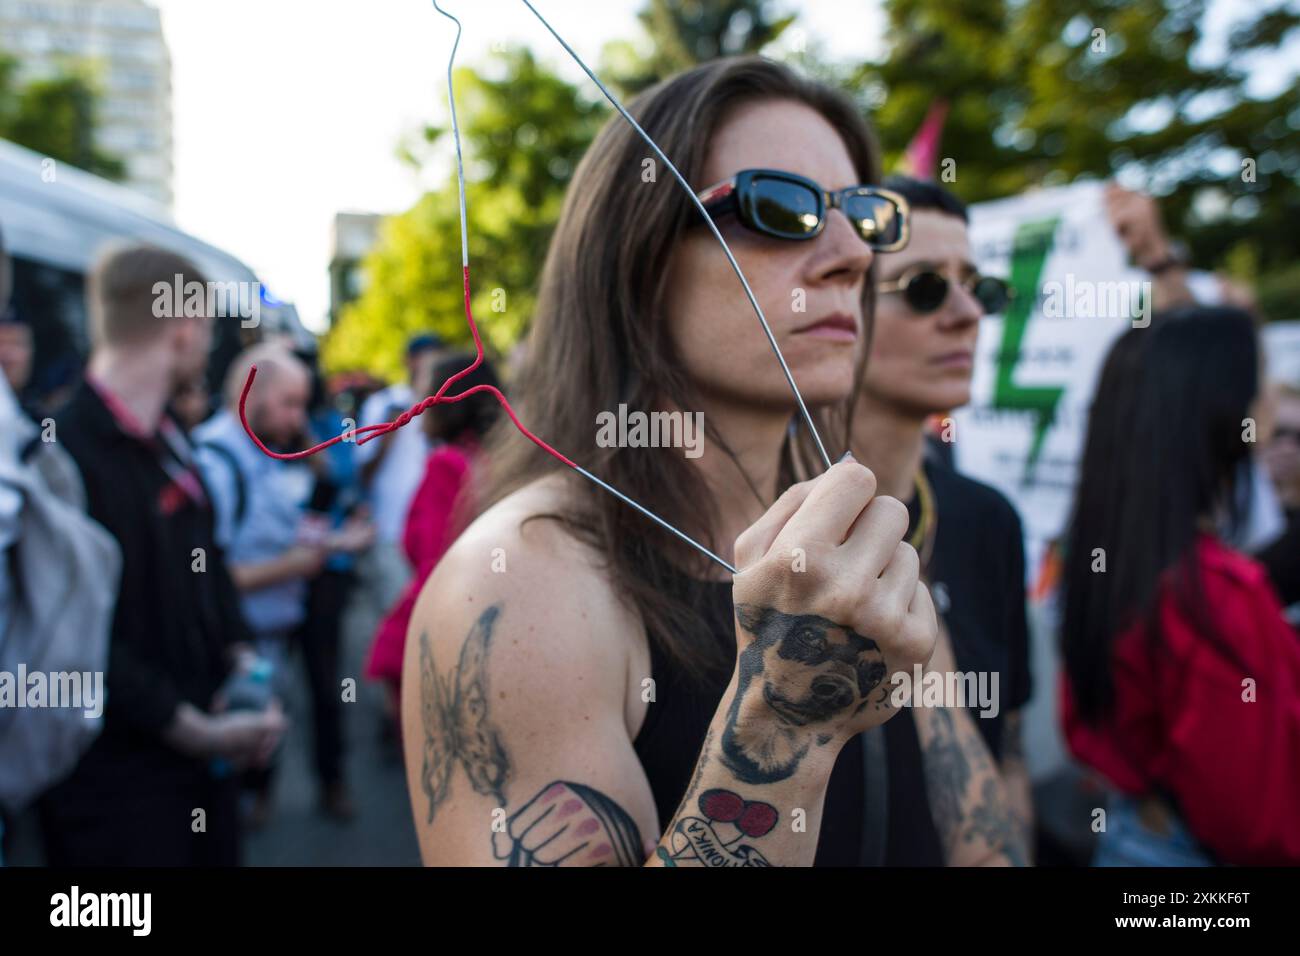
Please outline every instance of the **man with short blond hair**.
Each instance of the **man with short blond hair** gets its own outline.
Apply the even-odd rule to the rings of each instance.
[[[205,284],[206,280],[189,260],[175,253],[157,247],[134,244],[114,244],[101,254],[87,279],[88,310],[92,342],[97,346],[112,345],[121,346],[156,345],[169,325],[184,334],[210,335],[211,316],[189,317],[208,320],[189,323],[173,323],[173,317],[183,317],[183,310],[172,301],[172,290],[179,279],[181,287],[193,282]]]
[[[251,640],[214,534],[211,502],[193,462],[193,450],[167,405],[177,386],[204,371],[212,338],[212,315],[169,315],[155,307],[159,283],[204,280],[192,263],[166,250],[137,245],[113,247],[97,260],[88,283],[93,351],[85,379],[55,418],[56,438],[74,459],[85,485],[88,512],[116,538],[123,552],[123,568],[111,630],[103,732],[70,775],[46,794],[40,806],[48,861],[51,865],[160,865],[237,864],[240,855],[234,780],[215,769],[222,761],[237,765],[265,763],[284,729],[280,711],[221,713],[214,699],[232,669],[235,647]],[[195,826],[201,808],[204,826]]]

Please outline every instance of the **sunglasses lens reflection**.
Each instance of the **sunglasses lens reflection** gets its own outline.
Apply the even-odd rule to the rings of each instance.
[[[765,228],[781,235],[804,236],[814,234],[820,221],[818,196],[811,190],[798,184],[776,179],[761,179],[756,182],[754,188],[754,212],[759,224]]]
[[[854,224],[863,239],[874,248],[889,248],[901,239],[903,218],[899,209],[894,202],[884,197],[862,194],[846,198],[844,206],[844,213]]]

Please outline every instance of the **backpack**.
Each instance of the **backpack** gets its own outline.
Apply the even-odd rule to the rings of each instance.
[[[232,534],[237,531],[243,521],[247,507],[247,491],[245,478],[236,456],[228,447],[214,440],[209,439],[198,443],[197,447],[211,452],[224,461],[231,471],[235,482],[235,507],[232,524]]]
[[[0,454],[0,485],[21,497],[16,538],[0,557],[0,572],[11,576],[11,611],[0,623],[0,670],[16,676],[23,665],[27,673],[104,673],[107,668],[110,636],[121,568],[121,551],[111,534],[85,514],[80,504],[80,480],[70,456],[55,444],[41,442],[13,455]],[[0,807],[13,815],[72,770],[102,729],[102,716],[88,718],[82,708],[54,707],[34,710],[0,707]],[[0,401],[0,428],[19,423]],[[53,479],[76,478],[75,492]]]

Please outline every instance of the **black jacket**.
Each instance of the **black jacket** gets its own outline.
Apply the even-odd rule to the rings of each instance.
[[[96,390],[83,382],[68,403],[54,415],[57,439],[75,460],[85,484],[88,512],[118,540],[123,554],[122,578],[111,631],[103,732],[68,780],[51,795],[80,801],[88,793],[128,795],[133,788],[205,778],[208,764],[188,758],[169,747],[160,736],[183,700],[205,711],[230,669],[229,646],[235,642],[251,642],[252,637],[241,617],[234,587],[213,534],[213,510],[183,495],[160,463],[160,454],[179,464],[163,443],[152,446],[122,429]]]

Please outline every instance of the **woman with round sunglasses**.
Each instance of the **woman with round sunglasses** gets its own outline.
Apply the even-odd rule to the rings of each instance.
[[[504,426],[489,436],[483,460],[492,463],[477,517],[437,564],[414,609],[404,665],[403,727],[409,787],[423,859],[430,864],[740,866],[855,863],[862,812],[861,750],[847,742],[893,715],[886,675],[928,660],[936,634],[932,603],[917,576],[917,554],[901,540],[907,516],[901,503],[876,496],[873,474],[850,459],[805,482],[791,483],[799,447],[787,437],[797,402],[726,256],[680,185],[664,170],[647,177],[647,145],[617,116],[600,132],[575,172],[547,256],[525,358],[511,386],[520,416],[556,447],[738,568],[730,575],[613,496],[600,491]],[[748,170],[784,170],[835,191],[875,181],[878,165],[871,133],[848,99],[769,60],[724,58],[669,78],[629,103],[629,110],[692,184],[716,184]],[[770,212],[712,214],[746,276],[808,406],[831,406],[848,398],[867,317],[874,243],[896,240],[846,216],[841,205],[810,200],[797,214],[810,233],[799,241],[772,234]],[[633,412],[703,416],[702,451],[599,443],[601,415]],[[844,444],[823,425],[823,436],[837,457]]]
[[[865,368],[850,417],[853,453],[874,471],[882,491],[908,504],[908,539],[920,555],[923,576],[932,589],[942,628],[931,668],[975,675],[986,691],[979,699],[945,700],[943,707],[914,706],[884,727],[891,795],[889,865],[974,865],[1028,862],[1030,786],[1020,750],[1021,712],[1030,695],[1021,523],[1013,506],[994,489],[962,475],[927,450],[927,421],[969,402],[975,349],[981,317],[1000,311],[1009,299],[1005,282],[980,274],[972,260],[965,205],[938,184],[894,175],[883,186],[910,206],[910,238],[905,248],[881,256],[877,263],[876,316]]]

